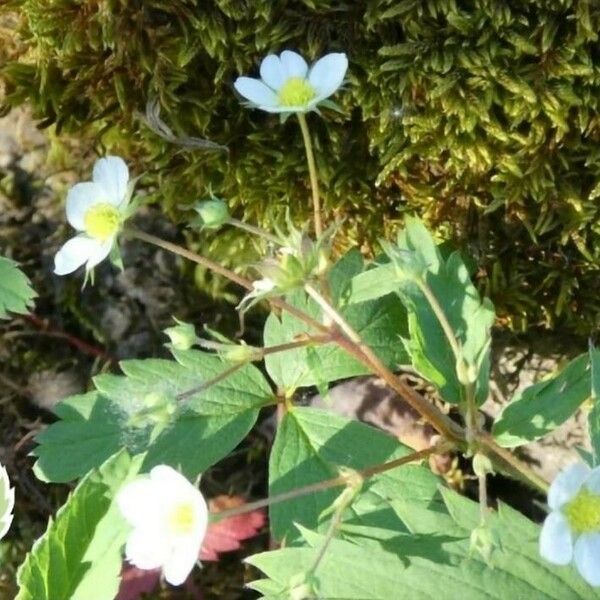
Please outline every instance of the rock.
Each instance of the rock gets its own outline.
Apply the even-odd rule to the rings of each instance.
[[[56,372],[49,370],[45,370],[30,375],[28,389],[31,401],[36,407],[46,410],[51,411],[58,402],[69,396],[84,392],[84,383],[80,374],[73,370],[69,370],[60,372]]]

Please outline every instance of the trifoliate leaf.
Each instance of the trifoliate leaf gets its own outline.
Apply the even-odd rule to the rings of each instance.
[[[0,256],[0,319],[6,318],[9,312],[25,314],[30,310],[33,305],[33,299],[37,295],[30,285],[30,282],[26,275],[17,267],[15,262],[5,257]]]
[[[272,402],[272,390],[264,377],[254,365],[245,365],[219,383],[180,398],[180,394],[193,390],[225,371],[230,365],[214,355],[194,350],[173,351],[176,361],[156,359],[126,361],[120,364],[125,376],[101,375],[93,379],[98,391],[65,399],[56,406],[55,412],[59,420],[37,436],[38,447],[33,452],[39,458],[35,466],[36,474],[43,479],[53,481],[68,481],[81,476],[121,448],[126,448],[132,455],[148,451],[144,467],[165,463],[182,470],[189,478],[193,478],[227,454],[241,441],[255,422],[259,408]]]
[[[397,246],[388,245],[387,251],[395,266],[397,289],[409,313],[409,338],[406,342],[406,347],[411,357],[413,366],[419,373],[435,385],[446,402],[459,403],[465,399],[463,383],[454,352],[432,305],[417,280],[423,281],[439,305],[460,347],[460,354],[472,372],[475,386],[475,398],[478,404],[484,402],[488,395],[489,369],[490,331],[495,318],[493,306],[487,298],[482,299],[472,282],[467,268],[458,252],[452,253],[447,259],[443,258],[431,235],[420,220],[407,217],[405,229],[399,234]]]
[[[55,519],[50,521],[46,533],[36,542],[20,568],[17,577],[19,591],[15,600],[113,600],[119,588],[123,546],[130,528],[125,521],[113,499],[122,485],[136,475],[140,467],[141,458],[132,459],[124,452],[120,452],[106,461],[98,470],[94,470],[83,479],[57,514]]]

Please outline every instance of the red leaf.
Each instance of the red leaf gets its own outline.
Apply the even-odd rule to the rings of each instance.
[[[256,510],[251,512],[227,518],[217,522],[209,524],[200,554],[200,559],[206,561],[219,561],[219,553],[238,550],[241,546],[241,541],[256,536],[265,524],[265,513],[261,510]],[[244,499],[238,496],[221,495],[209,500],[209,509],[212,514],[223,510],[241,506],[245,503]]]
[[[119,591],[116,600],[138,600],[143,593],[150,593],[155,590],[160,580],[161,570],[142,570],[128,564],[124,564],[121,574],[121,582]]]

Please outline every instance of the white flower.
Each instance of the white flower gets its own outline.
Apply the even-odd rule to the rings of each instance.
[[[127,560],[140,569],[162,569],[166,581],[174,585],[179,585],[184,582],[197,562],[201,546],[208,524],[208,508],[202,494],[184,477],[168,465],[160,465],[153,468],[148,476],[142,476],[125,485],[117,495],[117,502],[123,514],[134,528],[127,541],[125,552]]]
[[[555,564],[566,565],[573,562],[581,575],[591,586],[600,586],[600,466],[593,469],[582,463],[577,463],[561,471],[552,483],[548,493],[548,505],[552,511],[545,520],[540,537],[540,553],[543,558]]]
[[[66,201],[66,215],[69,222],[80,234],[66,242],[55,256],[55,274],[60,275],[71,273],[84,264],[88,272],[109,255],[125,217],[130,194],[128,185],[129,177],[128,167],[120,157],[108,156],[96,161],[91,182],[78,183],[69,190]]]
[[[331,53],[318,60],[310,69],[304,59],[297,53],[287,50],[278,55],[269,55],[263,60],[260,67],[260,79],[245,77],[238,77],[234,84],[236,90],[253,105],[265,111],[273,113],[304,113],[315,109],[318,104],[336,92],[343,82],[348,66],[348,61],[345,53]]]
[[[6,469],[0,464],[0,540],[4,537],[8,531],[13,519],[14,501],[15,501],[14,492],[14,488],[10,489],[10,483]]]

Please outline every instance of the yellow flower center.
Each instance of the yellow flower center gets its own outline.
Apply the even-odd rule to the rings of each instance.
[[[89,208],[84,217],[85,231],[89,236],[102,242],[114,235],[119,229],[121,218],[119,211],[116,207],[108,203],[98,203]]]
[[[596,531],[600,531],[600,495],[595,494],[583,487],[576,497],[568,503],[563,510],[566,517],[573,531],[579,534]]]
[[[306,106],[316,95],[316,91],[306,79],[298,77],[289,78],[280,89],[278,95],[281,106]]]
[[[194,508],[191,503],[183,503],[176,506],[171,512],[168,517],[168,525],[171,532],[177,534],[187,534],[191,532],[195,523],[195,517]]]

